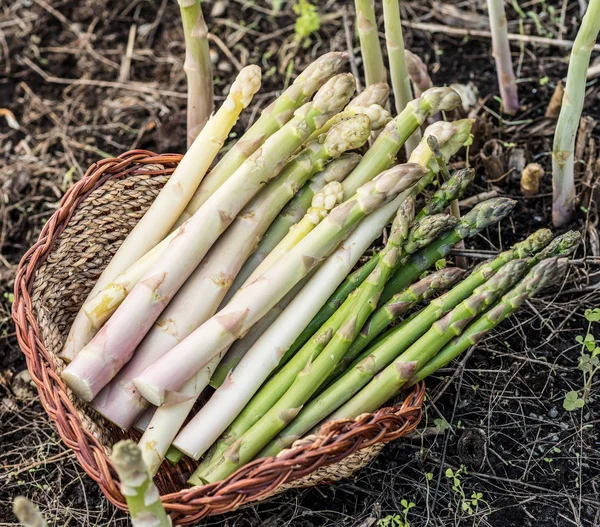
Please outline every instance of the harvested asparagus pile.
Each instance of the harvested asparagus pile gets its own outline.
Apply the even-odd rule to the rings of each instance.
[[[476,175],[469,167],[450,172],[448,161],[470,140],[472,120],[443,121],[440,117],[462,105],[459,95],[450,88],[433,88],[421,61],[404,49],[400,32],[398,40],[389,42],[396,115],[390,115],[385,71],[369,71],[370,84],[357,96],[354,76],[344,72],[346,53],[327,53],[307,67],[215,164],[228,133],[260,87],[260,69],[254,65],[242,69],[221,106],[202,127],[202,115],[195,115],[189,150],[149,210],[119,249],[75,319],[62,357],[69,362],[61,376],[75,394],[124,431],[134,426],[145,431],[140,443],[143,460],[153,475],[167,456],[174,463],[185,454],[201,462],[189,481],[193,486],[224,479],[254,458],[275,455],[326,422],[374,411],[394,399],[401,391],[432,374],[475,343],[545,287],[557,284],[580,237],[574,231],[555,238],[544,229],[471,270],[438,265],[458,246],[509,216],[515,202],[503,197],[483,201],[461,216],[457,204]],[[358,2],[361,40],[377,70],[379,50],[372,49],[369,2]],[[387,2],[386,28],[400,28],[398,4]],[[383,247],[367,258],[362,258],[385,232]],[[419,96],[413,100],[407,70]],[[195,404],[202,393],[208,401],[201,407]]]

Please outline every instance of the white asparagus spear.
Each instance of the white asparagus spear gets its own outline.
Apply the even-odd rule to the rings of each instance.
[[[346,103],[355,90],[355,80],[351,74],[341,74],[331,79],[318,91],[313,102],[305,105],[297,111],[297,115],[280,130],[266,141],[261,149],[254,153],[205,203],[192,217],[178,228],[164,253],[129,294],[110,319],[62,373],[62,377],[71,389],[82,399],[89,401],[111,380],[131,357],[135,349],[152,326],[162,311],[200,262],[217,239],[225,230],[254,195],[271,179],[277,176],[295,149],[305,141],[311,132],[340,110]]]
[[[304,182],[316,172],[320,171],[325,163],[344,152],[362,146],[368,139],[370,132],[369,119],[362,114],[337,124],[318,141],[312,142],[286,166],[278,178],[272,181],[247,205],[213,247],[162,314],[136,350],[134,356],[109,385],[94,399],[93,406],[98,412],[122,428],[129,429],[138,415],[147,404],[133,388],[132,379],[182,340],[214,314],[241,267],[273,220]],[[337,196],[329,196],[328,201],[335,200]],[[315,209],[313,215],[321,214]]]
[[[353,233],[326,261],[278,317],[246,353],[241,361],[207,403],[174,440],[174,446],[195,457],[203,454],[233,421],[278,364],[281,358],[351,270],[360,257],[380,234],[411,189],[363,220]],[[436,135],[446,158],[454,154],[469,137],[471,125],[467,120],[456,124],[452,123],[438,122],[428,127],[420,144],[412,153],[410,160],[426,167],[434,157],[427,144],[427,136]]]
[[[134,379],[135,386],[146,399],[153,404],[161,404],[176,394],[183,384],[212,359],[244,334],[282,298],[298,282],[308,274],[346,238],[361,219],[392,200],[401,192],[411,186],[423,176],[425,170],[417,164],[407,164],[394,167],[361,186],[354,196],[334,209],[322,222],[275,265],[270,268],[253,282],[244,286],[222,310],[202,325],[182,342]]]
[[[256,66],[249,66],[242,69],[231,87],[230,92],[225,101],[214,116],[208,121],[167,183],[150,207],[122,244],[99,278],[87,299],[91,298],[137,260],[159,243],[169,232],[193,195],[238,118],[241,111],[248,105],[259,88],[261,79],[260,69]],[[93,337],[95,330],[81,309],[71,328],[61,356],[70,361]]]

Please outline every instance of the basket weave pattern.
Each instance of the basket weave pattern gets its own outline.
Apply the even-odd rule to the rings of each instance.
[[[84,178],[65,194],[58,209],[44,227],[37,242],[24,256],[17,272],[13,313],[18,339],[43,405],[56,424],[59,433],[66,445],[74,451],[82,467],[99,485],[110,501],[122,509],[126,508],[109,456],[111,445],[126,435],[77,400],[59,377],[64,365],[58,357],[72,321],[96,280],[120,244],[149,206],[182,157],[174,154],[158,155],[148,151],[137,150],[91,165]],[[190,489],[186,485],[186,480],[197,464],[188,459],[174,467],[165,462],[155,478],[163,501],[176,526],[191,524],[208,515],[221,514],[293,487],[311,486],[348,477],[378,454],[384,444],[414,430],[420,420],[425,388],[419,386],[412,391],[401,404],[350,420],[337,421],[322,427],[318,434],[301,439],[277,457],[255,460],[222,482]]]

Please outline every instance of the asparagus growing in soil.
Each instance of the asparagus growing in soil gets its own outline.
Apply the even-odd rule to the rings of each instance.
[[[207,171],[242,110],[249,104],[260,85],[260,69],[255,66],[248,66],[242,70],[233,84],[226,100],[214,116],[206,125],[167,183],[142,218],[127,237],[103,272],[87,298],[92,298],[132,264],[150,250],[166,236],[185,207]],[[77,315],[69,333],[62,356],[70,361],[94,336],[95,331],[82,309]]]
[[[322,221],[332,209],[342,201],[343,191],[339,182],[330,182],[323,189],[314,196],[312,206],[300,222],[290,228],[288,234],[275,248],[259,266],[249,279],[251,281],[274,264],[286,254]],[[216,388],[222,384],[228,372],[236,366],[246,352],[277,317],[293,297],[288,293],[271,311],[255,324],[245,336],[232,344],[211,379],[210,385]]]
[[[207,36],[208,30],[202,12],[200,0],[178,0],[183,26],[186,52],[184,66],[187,79],[187,144],[189,148],[208,120],[213,110],[213,80],[212,67]]]
[[[401,249],[408,237],[409,227],[414,216],[414,200],[411,196],[403,202],[398,210],[391,229],[389,238],[378,265],[363,283],[347,300],[337,314],[337,323],[330,326],[329,330],[321,335],[319,347],[323,352],[309,361],[303,371],[298,373],[293,384],[261,419],[238,440],[242,443],[241,449],[236,449],[240,456],[239,462],[243,464],[253,457],[254,453],[245,453],[243,444],[246,438],[253,437],[256,428],[271,430],[276,433],[282,419],[280,412],[286,415],[290,413],[290,408],[300,408],[320,384],[317,379],[325,380],[338,361],[343,355],[370,314],[376,307],[378,297],[387,279],[393,271],[401,254]],[[198,418],[199,413],[186,428],[180,433],[175,442],[176,447],[197,458],[198,433],[211,423]],[[195,472],[190,481],[197,483],[196,478],[201,474]],[[211,470],[200,476],[204,479]]]
[[[355,4],[357,20],[357,27],[360,43],[363,67],[365,72],[365,78],[367,86],[377,83],[386,83],[386,71],[383,60],[378,34],[374,5],[374,0],[355,0]]]
[[[347,150],[360,147],[368,139],[370,131],[368,118],[362,114],[337,124],[319,141],[312,142],[285,167],[279,177],[268,184],[241,212],[212,248],[159,318],[137,349],[132,359],[105,390],[95,399],[94,408],[120,427],[127,429],[147,404],[135,390],[132,383],[134,377],[171,349],[214,314],[242,265],[274,218],[288,201],[294,196],[295,190],[315,173],[321,170],[326,162]],[[332,201],[336,202],[336,196],[331,196]]]
[[[565,89],[560,112],[555,131],[552,156],[553,176],[553,224],[557,227],[563,226],[569,222],[574,208],[575,195],[574,178],[574,156],[575,138],[579,124],[584,102],[586,87],[586,76],[591,54],[600,30],[600,0],[590,0],[573,45],[568,70]]]
[[[383,0],[383,7],[385,34],[391,81],[395,101],[396,113],[400,113],[413,98],[410,82],[410,77],[408,76],[406,63],[399,2],[398,0]],[[405,148],[408,156],[420,141],[420,131],[418,128],[413,135],[406,142]]]
[[[414,195],[412,188],[397,197],[394,201],[367,217],[337,251],[331,255],[267,330],[246,354],[236,369],[238,373],[237,384],[226,391],[218,390],[203,408],[204,413],[212,412],[213,418],[211,425],[223,430],[235,419],[215,448],[215,455],[220,454],[262,416],[288,387],[269,381],[268,387],[252,397],[267,377],[278,365],[283,351],[288,350],[306,326],[367,249],[379,236],[405,198]],[[432,133],[438,134],[445,156],[450,159],[469,137],[472,121],[464,120],[453,123],[437,123],[426,130],[426,136]],[[426,168],[432,160],[432,151],[423,143],[425,148],[416,148],[410,159]],[[429,174],[419,181],[419,186],[433,177],[433,169]],[[212,457],[208,456],[202,462],[203,469],[210,465]]]
[[[354,90],[355,80],[350,74],[342,74],[331,79],[319,90],[313,102],[309,103],[299,110],[294,118],[266,141],[262,148],[253,154],[209,199],[194,216],[176,230],[164,253],[134,287],[110,319],[87,346],[62,373],[63,378],[76,394],[86,401],[91,400],[116,374],[130,358],[134,350],[154,323],[164,308],[194,270],[216,240],[225,230],[248,201],[271,179],[279,173],[288,157],[307,137],[316,128],[344,106]]]
[[[376,265],[379,256],[377,253],[361,267],[348,276],[315,317],[306,327],[284,357],[282,364],[286,362],[288,357],[293,356],[315,332],[337,309],[354,289],[360,285]],[[459,171],[436,191],[431,199],[417,215],[418,220],[430,214],[439,213],[446,209],[451,201],[461,196],[474,176],[473,171]],[[442,247],[445,252],[432,261],[427,259],[428,263],[417,273],[413,273],[414,280],[438,259],[443,258],[462,237],[474,235],[489,224],[486,219],[497,221],[496,216],[486,209],[483,214],[480,214],[482,205],[474,209],[467,220],[463,220],[464,225],[459,225],[440,240],[448,240]],[[427,152],[432,155],[431,149],[425,144],[430,136],[426,130],[425,142],[420,143],[427,146]],[[411,283],[405,281],[403,287],[396,287],[395,292],[399,291]],[[418,156],[420,146],[414,151]],[[436,124],[431,127],[440,126]]]
[[[310,233],[293,248],[277,265],[270,268],[254,281],[244,286],[224,308],[135,379],[135,386],[149,402],[157,405],[163,403],[167,394],[175,392],[190,378],[214,357],[230,346],[235,340],[245,333],[297,283],[306,276],[347,237],[359,221],[376,209],[390,202],[401,192],[416,183],[424,174],[423,168],[415,164],[407,164],[390,169],[359,188],[355,196],[337,207]]]
[[[505,295],[498,303],[472,323],[463,331],[461,335],[455,338],[445,346],[432,358],[414,372],[408,381],[402,379],[402,384],[396,388],[400,388],[406,385],[411,386],[433,374],[469,348],[479,342],[484,336],[519,309],[525,300],[531,298],[543,289],[551,285],[556,284],[565,271],[567,260],[555,257],[542,261],[532,268],[528,275],[514,288]],[[392,397],[397,393],[397,389],[392,394],[388,399]]]
[[[515,114],[519,108],[519,102],[516,81],[512,61],[508,37],[507,22],[504,6],[504,0],[487,0],[489,19],[492,38],[493,56],[495,60],[500,94],[503,104],[504,111],[510,115]]]
[[[344,52],[332,52],[323,55],[309,65],[281,95],[261,113],[259,118],[242,136],[223,157],[205,178],[176,224],[177,227],[192,216],[217,189],[271,136],[279,130],[291,119],[295,111],[308,101],[329,79],[341,71],[348,59],[348,54]]]
[[[524,274],[526,267],[525,260],[513,260],[502,267],[488,280],[477,288],[469,290],[453,299],[453,289],[441,297],[434,308],[424,310],[396,332],[404,338],[387,337],[398,347],[387,346],[387,338],[382,340],[370,353],[367,357],[350,370],[309,404],[304,407],[284,430],[260,452],[259,457],[275,455],[282,449],[286,448],[348,400],[403,351],[404,367],[411,372],[415,371],[419,363],[425,364],[427,360],[456,335],[475,317],[489,307]],[[436,311],[444,317],[440,319],[431,317]],[[442,305],[445,299],[449,301],[447,306]]]
[[[359,164],[361,155],[353,152],[347,152],[327,165],[324,170],[316,175],[292,198],[273,222],[259,243],[258,247],[246,261],[234,281],[223,301],[222,307],[228,302],[265,258],[283,239],[288,233],[291,227],[303,218],[310,206],[314,196],[330,182],[340,182]]]
[[[37,508],[31,501],[24,497],[20,496],[15,498],[13,505],[13,511],[18,520],[22,523],[24,527],[47,527],[47,524],[42,515]]]
[[[167,515],[160,499],[158,490],[154,484],[142,457],[142,453],[139,447],[132,440],[124,440],[114,445],[111,458],[121,482],[121,491],[127,502],[133,527],[142,527],[151,525],[155,527],[169,527],[173,524]]]
[[[408,50],[405,50],[405,60],[407,72],[413,85],[413,88],[415,97],[419,97],[422,93],[433,86],[433,84],[429,75],[427,66],[423,62],[418,56]]]

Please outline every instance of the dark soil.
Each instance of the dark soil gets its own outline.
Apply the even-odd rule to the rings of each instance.
[[[415,436],[388,445],[378,459],[351,480],[328,486],[287,493],[259,506],[205,521],[204,525],[281,527],[403,525],[402,499],[416,504],[407,515],[411,527],[466,525],[503,527],[600,526],[597,383],[592,387],[590,403],[573,413],[562,409],[566,392],[583,389],[583,374],[577,367],[581,350],[575,339],[586,332],[585,308],[600,305],[596,287],[599,267],[596,200],[598,128],[592,120],[589,134],[582,134],[577,190],[581,205],[571,227],[581,230],[585,239],[562,286],[531,302],[472,352],[430,381],[425,418]],[[36,238],[66,189],[81,177],[91,162],[135,148],[183,152],[185,147],[185,77],[182,69],[183,47],[178,10],[172,1],[0,0],[0,107],[12,111],[20,127],[14,130],[0,114],[0,440],[0,525],[15,525],[9,504],[16,495],[23,494],[37,502],[52,525],[87,526],[127,525],[129,521],[109,504],[58,438],[27,378],[9,314],[14,275],[20,257]],[[494,190],[519,200],[512,218],[469,243],[474,261],[550,224],[551,186],[550,157],[554,120],[543,117],[557,82],[566,75],[568,50],[530,42],[511,45],[518,72],[522,110],[515,116],[502,118],[489,40],[405,27],[406,46],[426,60],[436,85],[474,82],[481,97],[471,114],[477,117],[477,134],[468,159],[479,173],[469,195]],[[259,63],[264,75],[263,91],[235,129],[240,133],[286,82],[314,57],[331,49],[345,49],[344,20],[353,21],[353,7],[347,2],[320,2],[321,29],[305,48],[295,43],[291,1],[275,16],[268,1],[221,0],[205,4],[208,24],[215,37],[217,94],[223,93],[239,64]],[[521,1],[523,34],[573,40],[580,16],[578,2],[533,1]],[[402,2],[404,20],[414,23],[446,24],[452,28],[486,29],[483,1]],[[526,162],[538,161],[546,170],[539,195],[525,199],[519,191],[518,170],[508,170],[520,149]],[[493,182],[481,163],[480,148],[492,137],[501,145],[504,178]],[[598,80],[589,80],[584,117],[600,119]],[[118,79],[131,26],[138,28],[129,74]],[[518,12],[508,9],[510,33],[520,33]],[[462,509],[462,499],[482,494],[471,512]],[[460,471],[460,486],[453,485],[446,470]]]

